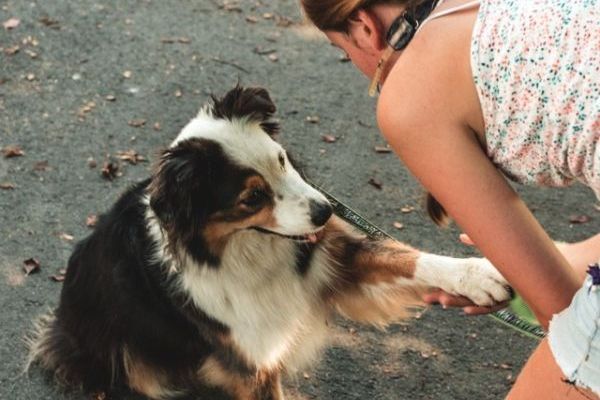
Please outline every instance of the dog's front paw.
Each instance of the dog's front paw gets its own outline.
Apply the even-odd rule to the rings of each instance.
[[[507,281],[504,278],[490,262],[483,258],[469,258],[462,261],[459,266],[455,271],[455,275],[453,281],[453,293],[469,298],[476,305],[483,306],[490,306],[510,300],[512,293]]]

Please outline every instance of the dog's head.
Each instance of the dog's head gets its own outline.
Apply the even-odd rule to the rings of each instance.
[[[163,153],[154,173],[150,187],[150,205],[167,234],[170,244],[182,247],[199,262],[216,262],[216,256],[233,234],[249,229],[257,230],[264,234],[278,234],[297,240],[313,240],[315,232],[319,231],[331,216],[331,206],[323,195],[305,182],[290,162],[285,151],[273,138],[279,127],[271,118],[276,109],[266,90],[259,88],[243,88],[238,86],[221,98],[213,98],[213,104],[205,107],[181,132],[169,148]]]

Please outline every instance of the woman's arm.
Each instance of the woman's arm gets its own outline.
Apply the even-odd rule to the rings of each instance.
[[[548,236],[521,200],[485,155],[474,135],[466,129],[455,126],[439,125],[433,121],[420,126],[414,122],[407,124],[391,116],[380,119],[381,128],[392,146],[413,173],[421,182],[446,208],[449,213],[477,245],[482,252],[497,268],[530,305],[544,327],[554,314],[567,307],[579,285],[576,275]],[[402,129],[409,125],[414,129]]]

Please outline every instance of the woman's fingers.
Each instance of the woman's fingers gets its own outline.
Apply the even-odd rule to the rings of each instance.
[[[480,315],[494,312],[504,308],[508,305],[508,302],[501,303],[490,307],[476,305],[466,297],[451,295],[441,290],[437,290],[427,294],[423,297],[424,301],[429,304],[439,304],[446,308],[452,307],[455,308],[463,308],[464,313],[468,315]]]

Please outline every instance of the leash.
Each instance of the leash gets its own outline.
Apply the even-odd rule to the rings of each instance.
[[[537,339],[541,339],[545,337],[546,333],[540,326],[521,317],[517,313],[525,314],[532,313],[524,302],[518,296],[512,300],[508,308],[489,314],[491,318],[512,328],[527,336]],[[322,188],[307,180],[308,183],[323,194],[331,204],[335,215],[336,215],[374,239],[387,239],[398,240],[377,226],[370,222],[365,218]],[[513,311],[509,310],[513,307]]]

